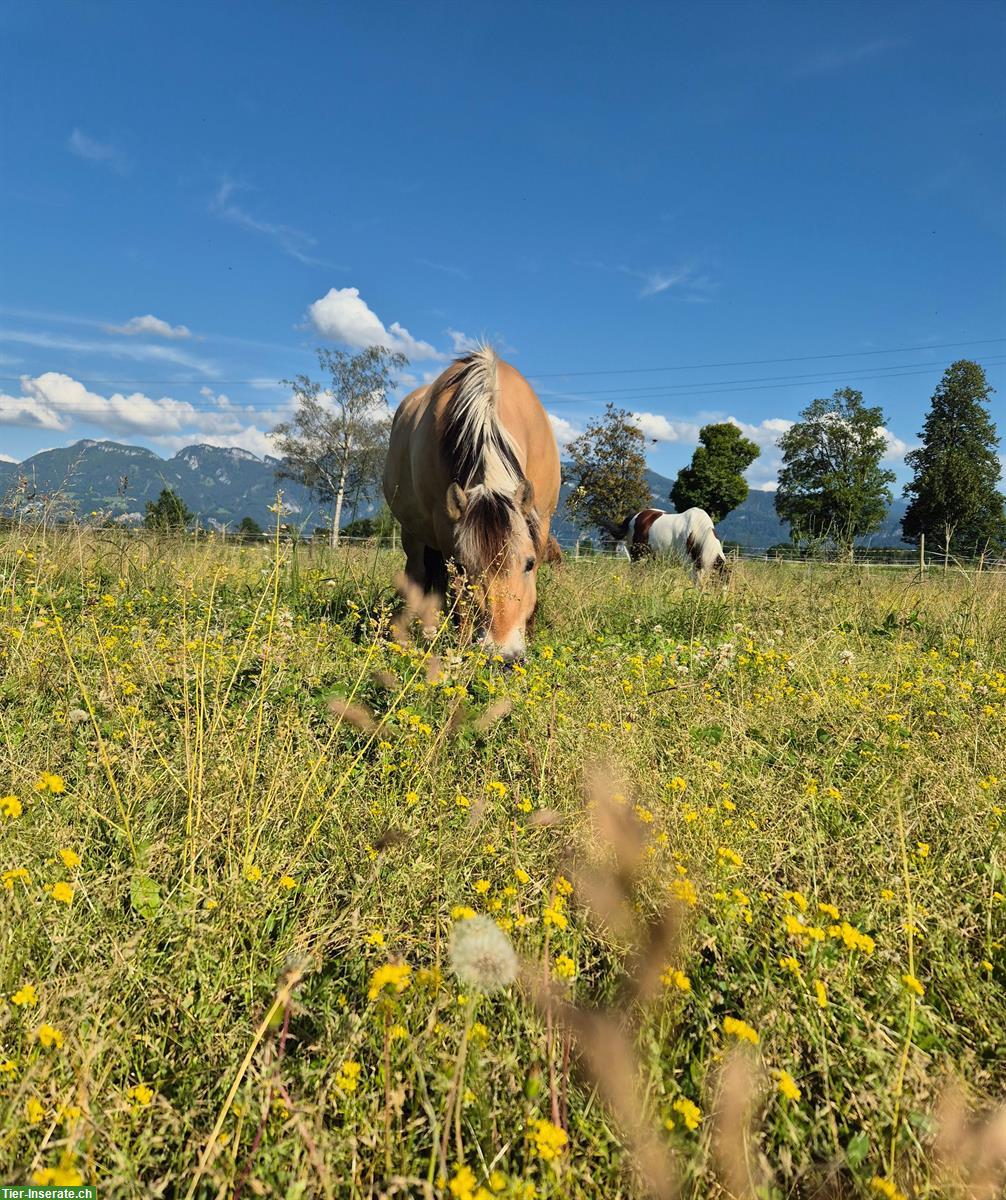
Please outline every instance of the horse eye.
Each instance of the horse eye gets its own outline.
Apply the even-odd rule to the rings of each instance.
[[[535,557],[528,557],[525,563],[525,573],[530,573],[534,569],[535,563]]]

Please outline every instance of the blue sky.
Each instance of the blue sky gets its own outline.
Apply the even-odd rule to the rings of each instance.
[[[734,417],[766,447],[750,475],[754,486],[771,486],[777,463],[772,440],[811,398],[854,385],[888,414],[891,462],[899,472],[941,370],[956,357],[977,357],[998,389],[992,412],[1006,426],[1006,62],[1006,6],[989,3],[426,4],[228,3],[18,3],[0,6],[5,55],[0,178],[0,455],[15,459],[86,436],[138,442],[166,454],[199,440],[268,450],[267,431],[285,414],[289,393],[277,381],[314,366],[312,347],[381,340],[409,353],[411,380],[431,378],[458,344],[488,334],[533,381],[562,434],[580,427],[610,399],[642,415],[654,468],[671,474],[690,457],[701,422]]]

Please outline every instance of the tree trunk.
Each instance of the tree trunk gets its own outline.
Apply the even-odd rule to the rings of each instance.
[[[338,547],[342,511],[345,495],[346,472],[345,467],[341,473],[335,499],[333,514],[330,545],[333,549]]]

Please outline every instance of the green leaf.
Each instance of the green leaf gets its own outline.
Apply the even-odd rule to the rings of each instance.
[[[871,1145],[869,1137],[864,1133],[860,1132],[852,1137],[846,1147],[846,1160],[850,1167],[857,1168],[863,1163],[869,1154]]]
[[[158,882],[148,875],[140,874],[134,874],[131,881],[130,890],[130,899],[133,910],[146,920],[151,920],[156,916],[161,904],[160,888]]]

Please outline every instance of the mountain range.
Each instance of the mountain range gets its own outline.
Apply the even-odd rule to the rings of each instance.
[[[268,456],[263,459],[246,450],[198,444],[187,446],[166,460],[148,449],[132,445],[86,439],[67,447],[42,451],[20,463],[0,462],[0,498],[14,490],[20,480],[26,480],[26,493],[36,503],[56,492],[84,516],[96,511],[126,524],[140,522],[148,500],[155,499],[164,487],[174,490],[203,523],[212,527],[235,526],[247,515],[266,528],[276,519],[268,506],[275,504],[277,490],[282,489],[285,519],[308,530],[325,523],[326,513],[300,484],[276,476],[282,460]],[[721,537],[747,548],[764,548],[788,541],[788,528],[776,516],[771,492],[751,491],[746,501],[717,525]],[[906,504],[895,499],[880,530],[864,541],[876,546],[901,546],[900,521]],[[563,503],[569,487],[565,483],[553,529],[562,545],[576,541],[577,529],[566,517]],[[673,480],[648,469],[647,474],[655,507],[670,507],[668,497]],[[365,498],[355,514],[349,507],[345,520],[375,512],[379,498]]]

